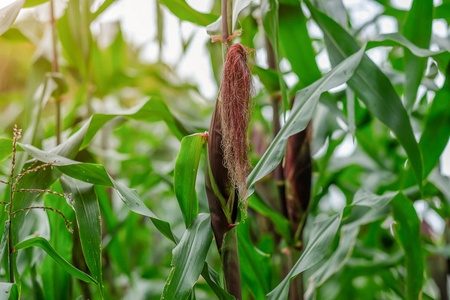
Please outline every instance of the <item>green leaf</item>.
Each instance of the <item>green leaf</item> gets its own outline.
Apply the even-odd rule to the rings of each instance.
[[[33,146],[24,144],[19,145],[29,154],[36,159],[43,162],[49,163],[54,162],[53,166],[57,167],[60,171],[66,174],[71,177],[94,184],[106,186],[113,187],[113,184],[108,175],[106,171],[102,165],[87,163],[82,163],[51,153],[43,151]]]
[[[6,159],[10,156],[11,156],[13,148],[13,144],[12,140],[7,139],[3,138],[0,138],[0,162],[4,161]]]
[[[122,184],[112,180],[115,188],[119,195],[121,199],[128,207],[131,210],[142,215],[149,217],[157,229],[166,237],[173,242],[176,243],[178,242],[178,238],[174,235],[168,222],[161,219],[156,216],[142,201],[135,190],[129,188]]]
[[[8,5],[0,9],[0,35],[1,35],[5,32],[12,26],[20,11],[25,2],[25,0],[17,0],[15,1],[14,1]]]
[[[175,136],[181,140],[188,133],[178,120],[172,115],[167,106],[161,99],[155,97],[142,104],[120,114],[94,114],[90,120],[81,148],[85,148],[90,143],[97,132],[109,121],[116,117],[121,116],[129,119],[149,122],[164,121]]]
[[[92,184],[85,183],[65,176],[61,176],[60,182],[65,194],[71,194],[70,199],[70,204],[75,212],[79,230],[81,244],[86,263],[93,276],[98,283],[101,290],[102,290],[102,277],[101,254],[102,250],[101,241],[102,236],[101,231],[101,222],[100,211],[94,187]]]
[[[97,284],[99,283],[89,275],[83,272],[76,268],[72,265],[54,250],[47,240],[41,237],[36,237],[34,238],[28,239],[18,244],[16,244],[14,248],[17,250],[20,249],[25,249],[31,247],[38,247],[44,250],[53,260],[64,268],[67,272],[71,274],[77,278],[86,282],[91,282]]]
[[[41,271],[42,277],[42,285],[45,287],[44,292],[45,299],[52,300],[58,300],[64,298],[71,284],[72,279],[71,275],[67,272],[49,256],[46,256],[43,262]],[[52,212],[47,212],[50,228],[50,238],[49,242],[55,250],[64,258],[68,261],[72,261],[72,250],[73,244],[72,239],[72,235],[67,229],[65,223],[61,221],[61,216]],[[73,220],[74,212],[70,205],[59,196],[51,194],[46,194],[44,197],[44,206],[50,206],[62,212],[68,220]],[[52,185],[51,190],[61,193],[63,193],[63,191],[59,181]]]
[[[398,32],[394,32],[396,33],[382,34],[367,43],[367,49],[370,49],[381,46],[389,47],[396,46],[402,46],[408,49],[414,55],[421,58],[439,56],[447,51],[443,50],[437,52],[427,49],[419,47],[411,42]]]
[[[418,185],[422,187],[423,170],[421,153],[414,136],[408,115],[402,104],[400,99],[389,80],[377,66],[366,56],[364,56],[360,65],[353,77],[349,80],[348,84],[357,94],[372,114],[391,129],[405,150],[407,154],[415,175]],[[326,40],[331,64],[336,65],[360,49],[356,41],[342,27],[327,16],[313,7],[309,1],[305,1],[311,12],[312,16],[322,30]]]
[[[92,15],[92,20],[94,20],[101,14],[112,4],[116,1],[114,0],[105,0],[102,4]]]
[[[186,299],[189,295],[202,270],[205,263],[206,257],[212,241],[213,235],[211,224],[211,220],[209,214],[202,213],[195,218],[192,223],[183,236],[180,242],[173,250],[172,269],[163,291],[162,299]]]
[[[10,222],[8,219],[4,224],[2,238],[1,236],[0,249],[0,263],[1,263],[4,257],[5,251],[9,252],[8,245],[8,238],[9,232]]]
[[[280,83],[278,74],[275,70],[267,69],[254,65],[252,69],[252,73],[258,76],[261,82],[264,86],[267,91],[272,94],[279,92],[280,88]]]
[[[78,162],[53,153],[72,154],[77,147],[80,147],[87,131],[90,123],[87,123],[68,140],[52,150],[51,152],[46,152],[29,145],[26,148],[32,156],[46,163],[58,161],[55,165],[63,172],[67,175],[88,183],[92,183],[94,179],[97,184],[102,184],[115,188],[124,204],[128,206],[130,210],[149,217],[157,229],[165,236],[172,241],[176,243],[178,238],[173,234],[169,223],[160,219],[150,210],[146,206],[135,191],[114,180],[109,176],[101,165],[89,164]],[[49,175],[38,177],[49,185],[54,181],[48,181]],[[29,206],[31,202],[31,197],[29,201],[25,207]],[[39,185],[39,189],[43,186],[46,189],[47,185]],[[25,195],[30,195],[30,193],[21,193]],[[28,178],[35,178],[33,177],[25,177]],[[87,172],[86,170],[93,172]]]
[[[40,5],[49,1],[50,0],[26,0],[24,6],[23,4],[23,8],[31,7],[35,6]]]
[[[446,146],[450,136],[450,64],[446,76],[446,80],[443,87],[438,91],[436,93],[426,118],[424,130],[420,140],[419,145],[424,155],[423,159],[424,161],[424,176],[427,177],[439,161],[440,157]]]
[[[248,195],[252,194],[254,184],[272,171],[280,162],[284,154],[287,141],[288,138],[306,128],[314,113],[321,94],[330,89],[338,86],[346,82],[353,74],[361,61],[364,54],[364,46],[359,52],[350,57],[334,68],[330,72],[320,79],[309,86],[297,92],[295,99],[294,105],[291,111],[290,116],[286,123],[281,129],[268,148],[258,163],[254,168],[247,178]]]
[[[267,295],[267,299],[276,300],[287,299],[289,288],[289,284],[291,280],[304,271],[315,265],[317,263],[323,258],[328,251],[339,227],[340,219],[340,215],[334,215],[334,216],[324,219],[315,223],[310,236],[309,241],[304,251],[299,259],[295,264],[288,274],[277,287],[268,294]]]
[[[429,48],[432,30],[433,12],[433,1],[427,0],[414,0],[408,14],[402,30],[405,37],[414,44],[422,48]],[[416,99],[417,90],[424,74],[427,63],[426,59],[415,57],[409,50],[405,49],[405,54],[404,58],[406,79],[405,84],[405,95],[406,107],[409,112],[412,109]]]
[[[359,230],[359,226],[349,226],[341,228],[339,244],[337,248],[333,253],[332,256],[323,261],[322,265],[312,276],[308,278],[308,284],[307,289],[305,292],[305,298],[308,299],[315,292],[317,288],[321,285],[329,278],[343,267],[350,256],[354,248]]]
[[[238,19],[240,12],[248,6],[251,2],[251,0],[235,0],[231,2],[232,7],[231,12],[231,24],[227,24],[231,27],[231,35],[240,35],[239,30],[239,23]],[[213,38],[222,38],[222,16],[219,17],[214,23],[210,24],[206,27],[207,33]]]
[[[270,291],[271,283],[271,260],[269,255],[261,252],[253,244],[249,232],[249,220],[240,223],[237,227],[238,244],[240,268],[244,287],[248,287],[249,291],[254,295],[255,299],[265,299],[265,294]]]
[[[347,261],[351,255],[356,242],[359,231],[361,226],[386,217],[390,214],[390,208],[388,204],[398,193],[394,192],[390,192],[380,196],[360,190],[358,190],[355,195],[352,203],[343,209],[345,219],[341,222],[340,237],[339,244],[330,257],[323,259],[321,267],[316,270],[313,275],[308,278],[308,288],[305,293],[307,298],[314,293],[317,289],[321,285],[334,274],[344,267]]]
[[[298,77],[303,87],[310,85],[321,77],[321,73],[316,63],[315,58],[316,55],[312,46],[312,42],[309,36],[306,24],[307,20],[301,9],[300,2],[297,1],[294,5],[288,5],[280,3],[279,10],[279,37],[281,46],[286,57],[289,61],[293,71]]]
[[[199,161],[201,156],[203,145],[206,139],[206,136],[201,134],[194,134],[183,138],[181,142],[181,146],[176,160],[174,172],[174,188],[176,196],[182,212],[186,227],[187,229],[189,227],[192,221],[198,214],[198,202],[195,187]]]
[[[217,15],[209,14],[202,13],[195,10],[190,6],[183,0],[159,0],[159,2],[165,6],[176,16],[183,21],[188,21],[195,24],[202,26],[206,26],[211,23],[215,21],[218,17]]]
[[[405,252],[406,280],[406,299],[411,300],[421,298],[424,275],[424,259],[422,246],[420,240],[420,221],[412,204],[403,194],[399,193],[391,202],[393,217],[396,222],[393,226],[393,228],[395,235]]]
[[[205,280],[214,292],[218,298],[218,299],[225,300],[233,300],[236,298],[232,296],[229,293],[224,290],[220,283],[220,277],[218,273],[213,269],[205,262],[201,275]]]
[[[281,72],[279,67],[279,63],[281,59],[281,55],[279,47],[279,7],[278,0],[262,0],[261,5],[261,13],[264,30],[271,44],[274,51],[275,57],[277,64],[277,69],[282,98],[284,110],[285,113],[289,108],[289,102],[287,96],[286,86]]]
[[[272,207],[264,201],[258,193],[254,193],[248,200],[248,206],[262,215],[266,217],[271,220],[274,226],[276,232],[282,236],[289,244],[292,239],[291,229],[289,220],[279,213]]]

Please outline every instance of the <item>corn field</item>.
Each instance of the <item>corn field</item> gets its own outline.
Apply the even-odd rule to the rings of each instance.
[[[450,0],[0,0],[0,299],[171,299],[269,300],[361,299],[450,299]]]

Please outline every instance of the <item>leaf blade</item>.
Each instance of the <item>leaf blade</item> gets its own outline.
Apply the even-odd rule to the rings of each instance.
[[[199,134],[195,134],[182,138],[181,145],[175,164],[174,175],[174,188],[177,199],[182,212],[186,227],[187,229],[198,214],[198,203],[195,186],[198,168],[203,146],[206,140],[206,137]]]
[[[98,284],[96,280],[92,277],[76,268],[68,262],[54,250],[47,240],[41,237],[36,237],[34,238],[28,239],[20,243],[15,245],[14,249],[25,249],[31,247],[38,247],[42,249],[53,259],[60,265],[69,273],[81,280]]]
[[[206,256],[212,242],[213,234],[210,222],[210,215],[201,213],[195,218],[192,223],[183,236],[180,242],[173,250],[172,269],[163,291],[162,299],[186,299],[202,271]]]

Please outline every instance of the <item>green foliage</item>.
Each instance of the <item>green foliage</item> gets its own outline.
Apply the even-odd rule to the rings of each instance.
[[[203,147],[206,137],[198,134],[187,136],[182,139],[179,153],[175,164],[174,173],[174,188],[177,199],[185,221],[186,229],[190,226],[193,220],[198,214],[198,202],[195,189],[195,185],[199,163]]]
[[[450,138],[450,54],[448,27],[437,34],[441,22],[449,22],[450,1],[435,6],[432,0],[413,0],[407,11],[386,0],[364,0],[380,9],[362,24],[355,17],[355,6],[348,1],[302,0],[233,0],[227,15],[233,42],[256,50],[249,61],[255,81],[253,111],[249,133],[252,170],[247,177],[248,197],[241,208],[215,207],[226,211],[229,220],[221,241],[215,241],[204,179],[209,166],[205,149],[213,105],[220,95],[208,99],[199,91],[219,89],[226,47],[198,37],[207,33],[215,40],[222,36],[221,1],[214,1],[210,11],[198,11],[186,0],[152,0],[156,33],[144,46],[136,42],[128,27],[118,22],[105,23],[102,17],[123,1],[70,0],[61,5],[55,0],[13,0],[0,8],[0,178],[0,256],[3,269],[0,273],[0,299],[231,299],[242,291],[242,299],[446,299],[450,293],[447,280],[450,251],[450,179],[444,174],[443,155]],[[301,183],[294,189],[312,194],[307,209],[302,209],[300,220],[292,221],[299,208],[285,181],[286,144],[300,133],[306,134],[312,152],[312,187]],[[176,62],[167,60],[165,53],[177,36],[167,34],[168,13],[180,19],[181,45]],[[180,73],[187,68],[209,68],[215,73],[199,82]],[[202,66],[192,55],[207,55],[211,66]],[[382,26],[387,19],[399,30],[387,33]],[[56,2],[55,24],[50,23],[50,2]],[[18,129],[13,136],[14,123],[24,130],[17,145]],[[156,49],[160,52],[150,60],[140,59]],[[17,17],[23,7],[31,12]],[[311,167],[298,164],[297,171]]]

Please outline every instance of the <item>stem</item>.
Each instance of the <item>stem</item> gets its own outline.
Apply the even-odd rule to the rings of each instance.
[[[241,281],[241,277],[240,270],[238,249],[237,240],[237,234],[236,227],[234,227],[225,234],[224,239],[221,250],[221,257],[226,289],[228,293],[229,293],[233,296],[238,300],[242,300]]]
[[[53,52],[52,59],[52,71],[55,73],[59,73],[58,57],[57,48],[57,38],[56,23],[54,15],[54,1],[50,0],[50,14],[51,18],[52,36],[52,48]],[[55,97],[56,107],[56,133],[57,145],[61,144],[61,100],[60,96]]]
[[[224,44],[227,43],[227,40],[229,36],[228,19],[228,0],[222,0],[222,40]]]
[[[281,206],[282,213],[287,219],[288,216],[285,186],[284,170],[281,161],[280,163],[273,172],[274,177],[278,191],[279,197],[279,202]],[[279,99],[276,95],[271,97],[271,102],[273,114],[273,138],[277,135],[281,127],[279,117],[280,117],[279,104]],[[275,56],[274,51],[267,37],[265,39],[265,43],[267,54],[267,59],[269,68],[273,70],[277,70],[277,60]]]
[[[13,244],[12,239],[12,208],[14,193],[14,175],[16,159],[16,150],[17,141],[20,136],[20,130],[18,130],[16,125],[14,129],[13,148],[12,159],[10,179],[10,200],[8,210],[8,220],[10,225],[8,231],[8,250],[9,274],[11,283],[15,283],[14,266],[13,252],[14,252]]]

